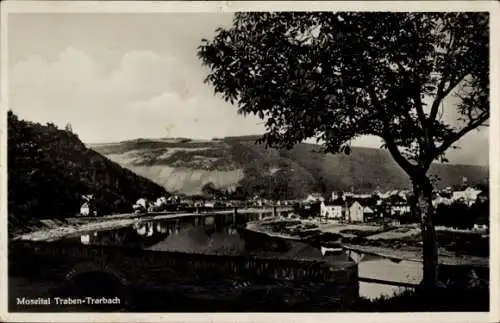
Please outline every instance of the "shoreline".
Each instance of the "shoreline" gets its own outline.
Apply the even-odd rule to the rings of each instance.
[[[139,221],[148,221],[163,220],[195,216],[227,215],[234,214],[234,209],[228,210],[217,210],[214,215],[210,212],[202,212],[198,213],[188,212],[153,212],[140,214],[132,213],[127,213],[101,216],[99,217],[73,217],[62,219],[42,219],[36,225],[26,226],[30,231],[14,230],[10,234],[14,235],[8,240],[31,240],[38,241],[43,240],[48,241],[52,241],[60,239],[72,234],[94,230],[109,230],[121,228],[132,224]],[[248,208],[237,211],[243,214],[268,213],[273,213],[273,208]],[[290,211],[288,207],[277,207],[276,212]]]
[[[11,240],[16,241],[22,240],[26,241],[45,241],[50,242],[64,238],[70,235],[96,230],[102,231],[103,230],[111,230],[129,226],[136,222],[136,218],[132,219],[128,219],[108,220],[96,222],[92,222],[83,224],[69,224],[64,226],[44,228],[27,233],[17,235]]]
[[[342,243],[344,249],[355,252],[368,254],[388,259],[392,261],[406,261],[422,263],[423,261],[421,248],[407,245],[403,246],[399,245],[398,249],[377,245],[381,243],[391,243],[391,239],[374,239],[373,237],[384,234],[385,232],[380,233],[373,229],[373,233],[372,237],[368,236],[362,241],[366,244]],[[482,257],[470,255],[464,255],[460,256],[443,248],[439,248],[439,263],[443,265],[468,265],[482,267],[489,267],[489,257]],[[298,222],[303,225],[305,223],[300,220],[291,220],[283,218],[279,219],[265,220],[254,221],[247,223],[246,229],[252,231],[268,235],[274,237],[297,240],[306,240],[302,237],[280,232],[274,232],[264,226],[273,224],[284,223],[288,221]],[[347,229],[353,226],[338,224],[335,228],[334,232],[348,238],[353,236],[350,234],[341,234],[342,228]],[[314,234],[317,236],[324,234],[332,233],[332,230],[326,230],[320,227],[313,231],[321,231]],[[300,230],[299,228],[298,232],[305,233],[313,230]],[[394,241],[397,245],[397,239]]]
[[[308,229],[298,229],[298,233],[311,233],[310,237],[331,233],[338,234],[348,239],[361,239],[363,243],[343,242],[344,249],[355,252],[369,254],[396,261],[422,262],[422,255],[421,248],[403,243],[399,240],[403,235],[392,234],[392,239],[388,235],[400,229],[395,229],[382,232],[379,227],[364,224],[358,225],[340,224],[316,226],[314,230]],[[169,217],[175,218],[180,215],[153,215],[147,216],[137,216],[106,218],[101,218],[94,222],[90,219],[85,219],[85,223],[68,223],[62,226],[56,226],[43,228],[30,232],[17,235],[11,240],[45,241],[52,242],[76,234],[96,230],[100,231],[117,229],[129,226],[139,221],[165,219]],[[264,234],[273,237],[298,241],[305,241],[304,237],[281,232],[274,232],[264,226],[275,224],[291,222],[297,225],[312,224],[312,221],[292,220],[284,218],[268,218],[255,221],[251,221],[246,224],[247,230]],[[458,255],[443,248],[439,248],[439,260],[442,265],[470,265],[484,267],[489,267],[489,257],[482,257],[470,255]],[[358,237],[350,233],[343,233],[342,231],[357,230],[369,233],[364,237]],[[402,233],[413,233],[411,226],[404,229],[409,231]],[[391,244],[392,248],[384,245]]]

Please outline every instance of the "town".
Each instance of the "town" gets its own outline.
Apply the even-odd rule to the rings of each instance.
[[[163,196],[155,199],[140,198],[132,207],[135,214],[145,214],[159,212],[202,212],[238,208],[266,208],[278,206],[293,207],[293,211],[288,217],[297,218],[317,219],[324,223],[366,223],[395,226],[404,224],[419,223],[420,219],[411,215],[412,194],[410,190],[393,190],[385,192],[362,193],[346,192],[333,192],[329,195],[318,193],[312,193],[302,200],[282,200],[274,201],[257,197],[247,200],[236,200],[218,195],[209,194],[191,197],[175,195],[167,197]],[[448,226],[459,229],[488,230],[489,202],[488,188],[483,185],[472,186],[462,185],[454,189],[449,187],[435,192],[433,198],[436,225]],[[98,216],[99,212],[95,208],[92,195],[85,195],[79,216]]]

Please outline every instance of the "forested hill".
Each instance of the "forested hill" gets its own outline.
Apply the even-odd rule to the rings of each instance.
[[[321,147],[313,144],[300,144],[289,150],[265,149],[264,145],[255,145],[256,136],[243,136],[241,137],[229,137],[203,141],[184,138],[142,139],[91,146],[98,152],[141,175],[146,177],[165,187],[168,191],[189,194],[199,194],[206,185],[220,189],[239,190],[239,195],[250,196],[257,194],[273,198],[301,198],[312,192],[330,192],[336,190],[351,190],[369,192],[379,189],[384,190],[401,189],[410,187],[408,177],[395,162],[387,151],[378,149],[354,147],[349,157],[343,154],[332,155],[319,152]],[[487,183],[489,175],[488,168],[479,166],[444,164],[432,164],[430,174],[440,176],[439,187],[453,186],[462,184],[462,178],[466,176],[470,185]]]
[[[61,218],[74,216],[78,213],[83,202],[82,195],[87,194],[93,194],[98,211],[102,214],[131,211],[133,203],[142,196],[155,197],[168,194],[163,187],[122,167],[106,158],[92,149],[88,149],[79,139],[77,135],[68,130],[62,130],[51,124],[44,125],[19,120],[17,116],[9,111],[8,116],[8,207],[9,219],[25,220],[47,218]]]

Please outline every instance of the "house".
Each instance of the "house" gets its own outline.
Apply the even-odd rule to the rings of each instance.
[[[331,195],[331,201],[333,201],[341,197],[344,194],[340,194],[336,192],[332,192]]]
[[[488,225],[484,224],[474,224],[473,229],[475,231],[481,231],[488,230]]]
[[[470,206],[471,204],[475,202],[478,196],[481,192],[481,190],[477,190],[471,187],[467,187],[465,190],[461,191],[454,191],[452,194],[452,200],[455,201],[463,200],[466,204]]]
[[[363,209],[363,214],[365,219],[367,218],[371,218],[375,217],[376,214],[374,210],[371,208],[367,206],[366,205]]]
[[[400,215],[402,214],[406,214],[410,212],[410,206],[406,200],[398,194],[393,194],[388,198],[389,212],[391,216],[398,214]]]
[[[83,216],[89,216],[90,214],[90,207],[88,202],[87,202],[83,203],[83,204],[80,209],[80,215]]]
[[[149,203],[148,202],[145,198],[140,198],[133,206],[133,208],[136,213],[140,213],[145,212],[148,210]]]
[[[344,216],[345,201],[342,199],[337,199],[333,201],[323,201],[320,208],[321,216],[322,218],[329,219],[342,220]]]
[[[390,198],[391,194],[390,190],[389,192],[378,192],[377,194],[381,200],[386,200],[386,199]]]
[[[160,197],[154,202],[154,206],[157,207],[161,207],[167,204],[167,200],[168,201],[166,197]]]
[[[308,202],[306,203],[298,203],[294,205],[294,213],[296,213],[302,218],[312,218],[317,217],[321,215],[321,206],[322,202]]]
[[[436,207],[441,204],[445,205],[449,205],[452,204],[453,200],[445,193],[438,193],[432,202],[433,206]]]
[[[390,209],[390,214],[392,215],[401,214],[399,215],[410,213],[411,209],[409,205],[392,205]]]
[[[215,206],[215,201],[207,201],[204,203],[204,207],[209,208],[214,208]]]
[[[148,201],[145,198],[141,198],[137,200],[135,205],[142,206],[143,208],[147,208]]]
[[[348,215],[347,217],[349,222],[364,222],[364,208],[358,201],[354,201],[348,209]]]
[[[306,198],[304,202],[316,202],[318,201],[323,202],[324,200],[322,194],[318,193],[312,193],[310,194],[309,194],[307,198]]]
[[[338,198],[342,198],[346,199],[347,198],[351,198],[355,196],[356,195],[352,192],[342,192],[338,194],[337,194],[335,198],[334,199],[332,194],[332,200],[334,200]]]
[[[81,238],[81,243],[85,245],[88,245],[90,242],[90,235],[86,234],[87,235],[81,235],[80,240]]]
[[[165,197],[158,197],[160,198],[156,199],[154,203],[148,203],[148,210],[149,212],[153,212],[164,211],[166,208],[168,204],[168,199]]]

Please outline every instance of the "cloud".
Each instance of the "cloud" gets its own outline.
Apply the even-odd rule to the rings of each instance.
[[[120,59],[116,68],[112,70],[95,60],[84,51],[77,48],[68,48],[60,53],[51,61],[45,60],[38,56],[32,56],[14,65],[10,71],[9,105],[21,118],[41,122],[53,122],[62,127],[69,121],[82,140],[89,142],[113,141],[143,137],[163,137],[167,136],[205,138],[262,133],[264,129],[260,120],[255,117],[244,117],[237,115],[236,108],[214,96],[211,88],[203,83],[205,72],[200,66],[193,66],[191,57],[161,55],[153,51],[137,50],[126,52]],[[488,131],[472,132],[457,144],[462,148],[448,153],[449,159],[454,162],[488,164]],[[353,143],[358,146],[380,147],[381,143],[377,137],[361,137]],[[452,110],[452,103],[444,107]]]
[[[182,70],[182,62],[178,62],[175,58],[161,56],[155,53],[146,51],[135,51],[126,53],[123,57],[119,65],[118,69],[113,72],[109,79],[108,85],[108,91],[118,95],[125,95],[133,99],[145,99],[153,97],[163,92],[167,88],[175,91],[179,90],[177,85],[186,77]]]
[[[40,122],[54,122],[62,128],[68,121],[84,141],[91,142],[114,141],[137,137],[157,137],[166,136],[165,127],[173,123],[176,136],[209,137],[262,132],[262,127],[256,125],[256,119],[249,118],[245,119],[236,115],[236,108],[213,96],[212,90],[203,84],[203,70],[184,63],[182,57],[165,56],[151,51],[129,51],[122,56],[117,68],[109,72],[106,67],[94,60],[83,51],[76,48],[68,48],[59,54],[54,61],[47,61],[37,56],[33,56],[14,65],[10,71],[10,107],[23,118]]]
[[[162,131],[168,128],[168,133],[161,133],[156,135],[160,137],[164,136],[198,138],[208,138],[238,135],[252,133],[257,134],[261,134],[264,130],[255,124],[259,121],[253,118],[244,118],[236,114],[236,108],[226,104],[212,97],[186,97],[178,92],[165,92],[160,95],[149,100],[135,103],[131,107],[131,114],[135,115],[138,121],[151,126]]]

